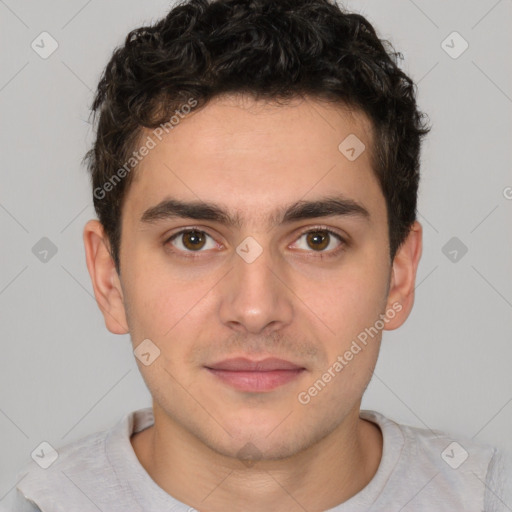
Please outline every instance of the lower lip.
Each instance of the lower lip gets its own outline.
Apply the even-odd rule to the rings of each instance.
[[[294,380],[300,376],[305,369],[289,370],[257,371],[235,371],[219,370],[206,368],[213,374],[227,384],[241,391],[252,392],[262,392],[269,391]]]

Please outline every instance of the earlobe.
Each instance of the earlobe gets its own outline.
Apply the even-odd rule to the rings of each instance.
[[[84,229],[83,238],[86,255],[86,262],[93,286],[95,296],[99,307],[103,315],[107,329],[114,334],[125,334],[129,332],[127,324],[122,291],[114,262],[109,251],[109,242],[101,223],[96,220],[89,220]]]
[[[414,302],[417,269],[422,252],[422,225],[416,220],[411,228],[407,238],[397,252],[393,261],[391,280],[387,303],[386,311],[393,311],[393,315],[388,315],[389,320],[386,324],[385,330],[393,330],[401,326],[405,321],[411,312]]]

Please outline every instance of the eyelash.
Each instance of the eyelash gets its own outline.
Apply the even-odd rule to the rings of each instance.
[[[333,236],[340,242],[340,246],[328,252],[322,251],[321,252],[309,251],[314,253],[311,257],[323,259],[324,258],[330,258],[335,257],[348,246],[348,242],[338,233],[324,226],[315,226],[300,233],[296,240],[307,234],[318,231],[321,231],[329,234],[329,236]],[[171,245],[170,242],[181,235],[196,231],[206,235],[213,239],[214,238],[200,227],[192,226],[185,229],[183,229],[173,234],[164,241],[164,246]],[[200,257],[200,253],[205,251],[181,251],[183,250],[172,248],[173,253],[179,254],[183,257],[193,259]]]

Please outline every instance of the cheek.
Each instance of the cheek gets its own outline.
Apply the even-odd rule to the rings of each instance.
[[[140,269],[131,275],[125,275],[126,283],[124,287],[125,300],[130,331],[134,345],[146,338],[153,340],[157,343],[163,339],[165,334],[177,321],[184,306],[182,301],[178,300],[180,290],[176,287],[170,288],[163,279],[159,278],[158,272],[153,272],[145,265],[138,267],[134,265],[134,269]]]
[[[357,335],[361,331],[375,323],[386,304],[386,295],[387,281],[385,273],[377,270],[369,264],[348,264],[340,266],[339,272],[333,272],[329,280],[312,287],[310,281],[306,280],[300,285],[301,291],[297,293],[310,311],[309,316],[314,311],[319,328],[324,328],[323,336],[327,335],[340,348],[346,343],[347,339]]]
[[[329,293],[324,295],[324,299],[317,303],[317,307],[329,328],[317,331],[318,340],[322,340],[327,356],[327,365],[315,368],[308,388],[303,389],[305,402],[310,400],[313,409],[320,411],[324,408],[328,409],[336,406],[343,410],[352,407],[361,396],[371,379],[378,357],[382,333],[383,322],[380,315],[385,313],[386,281],[376,276],[370,276],[368,270],[352,267],[351,272],[344,276],[340,276],[340,285],[330,287]],[[332,411],[333,419],[337,412]]]
[[[343,309],[338,310],[337,322],[335,328],[339,331],[352,338],[357,337],[360,333],[373,326],[379,319],[379,315],[384,312],[386,302],[386,298],[385,294],[386,290],[385,283],[376,287],[376,280],[373,282],[368,282],[364,283],[360,281],[353,283],[353,287],[349,288],[347,282],[347,289],[350,293],[344,297]]]
[[[312,375],[310,380],[300,389],[297,399],[307,413],[307,418],[323,418],[323,423],[337,425],[341,417],[354,407],[361,398],[372,377],[377,359],[380,342],[379,335],[366,345],[359,342],[349,343],[338,350],[334,350],[330,356],[328,365]]]
[[[385,276],[377,272],[371,273],[371,267],[354,265],[345,273],[340,273],[338,283],[333,282],[316,307],[329,330],[323,329],[317,333],[325,348],[328,361],[326,368],[317,368],[314,377],[320,380],[317,387],[326,383],[330,391],[322,392],[322,398],[317,402],[323,402],[329,395],[334,400],[349,401],[360,395],[368,384],[377,361],[384,324],[380,315],[385,313],[387,284]]]
[[[192,281],[175,272],[171,275],[168,268],[149,264],[147,260],[138,266],[134,264],[132,268],[136,270],[127,279],[128,283],[125,290],[125,298],[128,306],[130,330],[134,345],[146,338],[152,339],[164,353],[175,353],[181,349],[185,350],[189,340],[195,339],[199,336],[205,317],[212,316],[208,309],[212,307],[209,292],[215,283],[213,277]]]

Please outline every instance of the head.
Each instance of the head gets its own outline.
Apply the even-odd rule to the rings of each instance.
[[[413,305],[415,275],[421,252],[421,226],[416,220],[420,142],[427,129],[417,108],[413,83],[396,65],[397,56],[362,16],[346,13],[328,0],[294,1],[191,0],[175,7],[159,23],[131,31],[122,47],[116,49],[102,76],[93,106],[97,123],[97,139],[86,157],[92,179],[94,203],[99,220],[88,222],[84,234],[88,266],[98,302],[110,332],[130,333],[134,348],[150,339],[151,364],[138,364],[160,414],[219,453],[234,456],[250,441],[268,458],[281,458],[300,451],[333,431],[348,415],[356,413],[377,359],[383,329],[395,329],[405,321]],[[257,360],[272,357],[286,359],[302,369],[292,381],[263,392],[234,389],[208,370],[221,360],[241,356]]]

